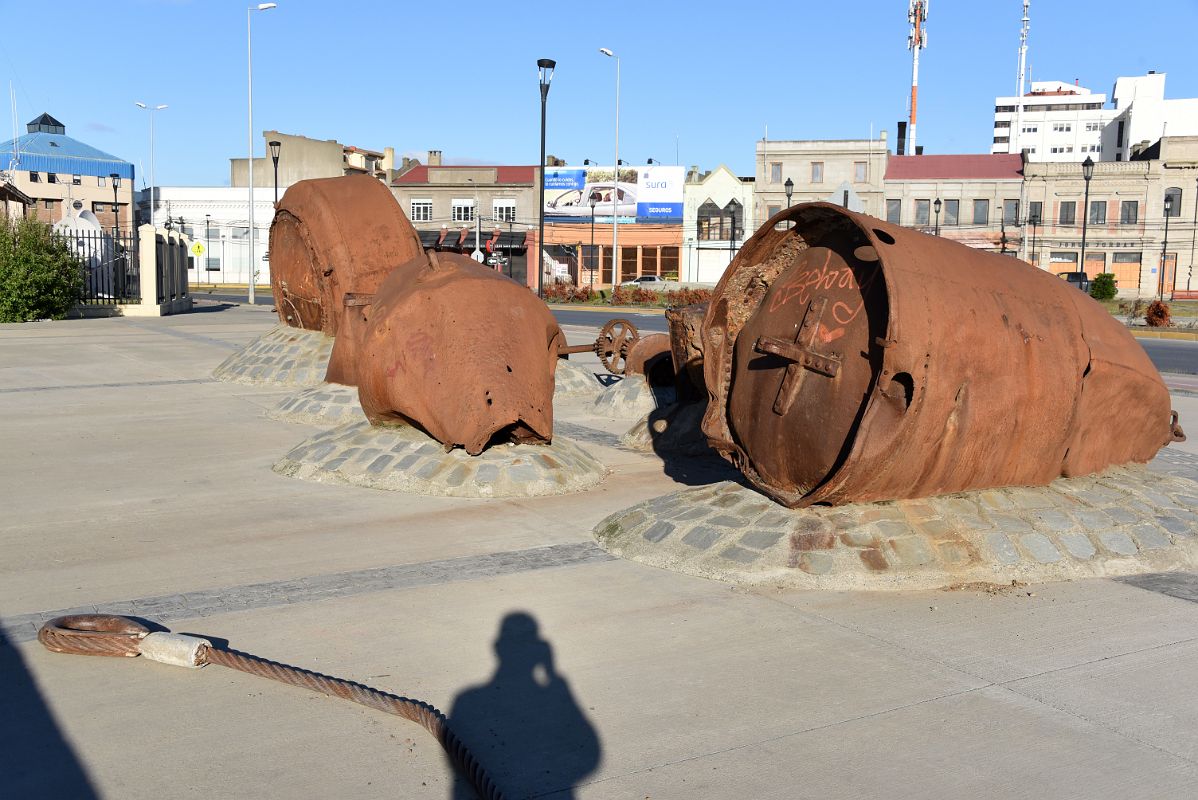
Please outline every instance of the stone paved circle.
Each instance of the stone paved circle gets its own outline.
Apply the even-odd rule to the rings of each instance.
[[[1056,480],[1051,486],[1006,488],[912,500],[790,510],[737,483],[725,482],[665,495],[618,512],[601,521],[593,531],[599,543],[610,553],[654,566],[735,583],[825,589],[887,589],[934,588],[974,582],[1004,584],[1198,568],[1198,483],[1138,467],[1117,467],[1096,476]]]
[[[664,406],[674,402],[674,392],[673,388],[659,388],[654,390],[643,375],[629,375],[605,388],[594,401],[591,411],[595,415],[619,419],[638,419],[655,410],[659,405]]]
[[[333,383],[322,383],[314,387],[303,389],[283,399],[274,408],[265,412],[268,418],[308,425],[329,426],[364,419],[357,388]]]
[[[301,443],[274,465],[274,472],[303,479],[425,495],[482,498],[525,497],[566,494],[586,490],[598,484],[605,475],[605,467],[573,441],[557,436],[551,445],[497,445],[473,457],[460,448],[446,452],[443,446],[419,430],[405,426],[372,426],[365,419],[323,431]]]
[[[559,359],[557,365],[555,373],[555,397],[595,397],[603,387],[593,371],[575,362],[571,362],[567,359]]]
[[[213,372],[213,377],[219,380],[242,384],[266,386],[314,386],[323,382],[334,339],[319,331],[313,331],[281,325],[277,325],[269,331],[223,361]]]

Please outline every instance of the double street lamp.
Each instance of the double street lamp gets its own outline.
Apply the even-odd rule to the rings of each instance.
[[[136,106],[149,112],[150,116],[150,184],[149,223],[152,227],[155,222],[156,187],[155,180],[154,133],[154,120],[155,112],[169,108],[165,103],[151,106],[141,102],[135,102]]]
[[[540,148],[539,175],[539,226],[537,244],[537,293],[540,298],[544,297],[543,285],[544,269],[544,196],[546,153],[546,110],[547,98],[556,63],[553,59],[541,58],[537,62],[541,102]]]
[[[1089,212],[1089,191],[1090,183],[1094,170],[1094,162],[1090,156],[1088,156],[1082,163],[1082,172],[1085,183],[1084,199],[1083,206],[1083,226],[1081,246],[1081,262],[1079,270],[1084,274],[1086,270],[1086,243]]]

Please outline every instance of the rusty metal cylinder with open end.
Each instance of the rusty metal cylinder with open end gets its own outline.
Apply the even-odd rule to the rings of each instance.
[[[1130,333],[1095,301],[1052,275],[1011,257],[987,253],[821,202],[791,207],[769,221],[746,244],[720,280],[703,323],[704,376],[710,401],[702,426],[709,442],[763,492],[790,507],[921,497],[989,487],[1047,484],[1057,477],[1090,474],[1115,464],[1149,461],[1166,443],[1184,438],[1159,373]]]

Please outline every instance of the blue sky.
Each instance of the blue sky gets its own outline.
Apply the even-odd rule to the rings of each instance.
[[[435,3],[280,0],[278,9],[254,14],[255,126],[415,155],[440,148],[449,162],[536,163],[538,155],[539,105],[535,60],[547,56],[558,61],[548,105],[548,151],[574,164],[586,158],[609,162],[613,154],[614,63],[597,50],[608,46],[622,57],[620,156],[631,163],[679,161],[709,169],[723,162],[739,173],[752,174],[755,142],[768,130],[770,138],[864,138],[906,117],[910,73],[905,0],[770,3],[684,2]],[[228,158],[246,154],[246,3],[223,0],[60,0],[51,19],[37,2],[0,0],[0,88],[5,100],[0,140],[9,139],[8,82],[15,87],[19,128],[44,110],[64,121],[68,134],[135,163],[141,178],[148,177],[148,118],[133,102],[169,103],[156,122],[156,174],[160,185],[222,185],[228,182]],[[1029,60],[1033,80],[1070,80],[1108,94],[1117,76],[1167,71],[1167,98],[1198,97],[1198,64],[1193,55],[1193,33],[1198,27],[1198,0],[1162,0],[1138,6],[1112,0],[1032,0]],[[994,97],[1014,91],[1021,0],[932,0],[920,75],[919,140],[929,153],[987,152]]]

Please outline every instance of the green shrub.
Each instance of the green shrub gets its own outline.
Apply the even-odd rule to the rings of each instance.
[[[83,269],[79,261],[64,242],[53,235],[49,226],[31,218],[22,218],[14,222],[0,220],[0,322],[22,322],[40,319],[63,319],[82,296],[84,285]]]
[[[1116,296],[1117,292],[1115,281],[1115,277],[1113,273],[1100,273],[1091,281],[1090,296],[1098,300],[1108,300],[1112,299]]]

